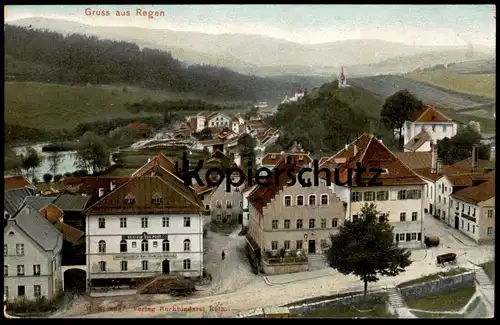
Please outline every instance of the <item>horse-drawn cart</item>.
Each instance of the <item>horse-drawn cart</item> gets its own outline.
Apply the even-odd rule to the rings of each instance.
[[[457,255],[454,253],[448,253],[446,254],[438,255],[437,258],[437,265],[444,267],[446,263],[452,264],[456,264],[457,262]]]

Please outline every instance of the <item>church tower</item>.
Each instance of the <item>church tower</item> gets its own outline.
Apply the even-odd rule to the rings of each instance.
[[[348,87],[346,80],[346,78],[344,73],[344,69],[342,66],[341,69],[340,74],[338,80],[339,88],[344,88]]]

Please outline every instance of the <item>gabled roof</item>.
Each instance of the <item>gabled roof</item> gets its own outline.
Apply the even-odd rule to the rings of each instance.
[[[202,204],[194,191],[183,184],[181,180],[173,181],[175,176],[169,173],[165,173],[162,177],[158,176],[146,176],[134,177],[129,181],[103,197],[86,211],[90,214],[118,214],[169,213],[198,213],[203,211]],[[153,204],[152,199],[155,194],[160,195],[162,199],[160,204]],[[125,198],[130,195],[135,198],[135,203],[131,204],[125,204]]]
[[[335,166],[336,165],[334,161],[337,159],[351,157],[354,155],[355,147],[360,147],[362,148],[366,146],[370,140],[370,136],[367,134],[362,134],[362,135],[339,151],[332,156],[327,159],[322,163],[324,164],[319,167],[327,167],[327,164],[333,162]]]
[[[38,211],[26,204],[24,204],[20,209],[9,221],[12,221],[30,237],[45,251],[57,251],[62,249],[62,244],[63,236],[47,219],[40,215]]]
[[[90,199],[90,196],[85,196],[77,194],[62,194],[57,197],[53,203],[63,211],[76,211],[81,212],[85,210],[87,204]]]
[[[34,196],[29,196],[27,197],[26,197],[23,203],[25,203],[29,205],[36,210],[39,211],[51,203],[57,198],[55,197]]]
[[[85,233],[82,231],[63,222],[59,221],[58,220],[55,224],[54,222],[54,227],[62,233],[64,240],[68,241],[74,245],[79,245],[85,243]]]
[[[432,151],[425,152],[421,151],[421,152],[416,151],[414,152],[394,152],[394,155],[399,159],[406,165],[413,170],[432,167]]]
[[[209,156],[205,162],[206,163],[208,164],[216,162],[218,163],[222,163],[223,161],[227,163],[231,163],[232,161],[232,159],[219,150],[217,149]]]
[[[436,181],[445,175],[449,176],[454,175],[462,175],[471,174],[470,170],[468,170],[456,167],[451,165],[446,165],[448,166],[443,166],[441,172],[437,173],[438,172],[432,172],[432,168],[430,167],[418,168],[414,169],[415,173],[420,176],[426,179],[434,182]]]
[[[422,109],[416,112],[410,117],[410,121],[416,123],[435,123],[452,122],[452,120],[437,110],[434,106],[430,105],[425,105]]]
[[[22,175],[17,175],[13,176],[8,176],[4,177],[4,190],[9,190],[22,188],[27,187],[31,188],[35,188],[28,180],[27,178]]]
[[[267,179],[272,185],[268,187],[257,185],[250,194],[248,198],[249,202],[262,214],[265,206],[272,201],[282,188],[283,189],[287,185],[289,178],[286,173],[281,171],[291,169],[291,174],[294,175],[299,172],[302,167],[301,163],[296,155],[290,155],[286,156],[284,154],[280,160],[272,170],[271,176]],[[280,170],[279,177],[276,183],[275,174],[277,170]]]
[[[495,197],[495,177],[491,177],[488,181],[482,183],[476,186],[471,186],[456,192],[451,195],[454,198],[469,203],[474,204],[474,205],[492,198]]]
[[[445,175],[446,178],[451,182],[454,187],[463,187],[470,186],[473,184],[473,180],[476,178],[477,174],[476,175],[472,174],[460,174],[458,175]]]
[[[70,190],[75,193],[84,194],[91,197],[87,203],[87,207],[92,205],[99,200],[99,189],[104,188],[105,193],[109,193],[111,188],[111,184],[114,183],[115,184],[115,188],[127,182],[132,178],[128,177],[107,177],[89,176],[84,177],[71,177],[64,180],[64,182],[67,186],[68,190]]]
[[[151,169],[152,166],[158,165],[169,171],[174,172],[175,170],[175,166],[173,162],[168,158],[161,153],[154,157],[145,164],[135,172],[132,175],[132,177],[142,176],[146,172]]]
[[[375,181],[381,185],[378,186],[413,185],[424,185],[425,183],[418,175],[407,166],[397,157],[378,139],[372,135],[367,135],[369,140],[365,147],[357,146],[357,152],[352,156],[347,158],[346,163],[341,165],[344,167],[355,169],[356,163],[360,163],[361,167],[367,170],[361,174],[361,184],[357,183],[357,176],[355,171],[352,172],[352,182],[353,186],[366,186],[375,174],[375,172],[370,172],[369,168],[379,168],[385,171],[377,177],[379,178]],[[340,177],[342,182],[347,181],[348,169],[342,168],[340,172]]]
[[[206,119],[209,120],[219,115],[220,116],[221,116],[227,119],[231,119],[227,115],[221,112],[213,112],[206,116]]]
[[[12,216],[16,213],[23,204],[26,197],[31,196],[35,196],[36,193],[35,190],[27,187],[22,188],[18,188],[4,191],[4,210]]]
[[[413,152],[417,150],[428,141],[433,140],[427,131],[427,130],[423,129],[420,133],[416,135],[411,139],[404,146],[404,148]]]

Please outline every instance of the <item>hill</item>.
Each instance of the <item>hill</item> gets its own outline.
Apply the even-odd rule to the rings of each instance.
[[[246,34],[211,34],[130,27],[112,27],[94,26],[63,20],[39,18],[27,18],[9,22],[9,24],[50,30],[66,34],[79,33],[114,40],[132,42],[142,47],[168,50],[177,59],[194,63],[222,66],[246,74],[266,75],[279,74],[314,74],[327,75],[338,71],[341,66],[351,66],[373,64],[392,58],[415,56],[426,53],[434,53],[430,56],[445,58],[448,54],[464,56],[469,46],[415,46],[373,39],[340,41],[316,44],[302,44],[275,38]],[[483,53],[490,54],[494,53],[494,49],[474,44],[475,53],[470,59],[479,58]],[[381,64],[388,68],[394,67],[393,63]],[[377,73],[390,73],[378,68]],[[419,66],[409,65],[413,68],[399,72],[406,72]],[[288,66],[284,71],[282,66]],[[403,62],[400,66],[408,65]]]
[[[433,71],[418,71],[407,74],[407,77],[415,80],[424,82],[447,89],[463,93],[481,96],[495,100],[496,70],[496,63],[493,58],[492,60],[478,60],[453,64],[441,69],[437,69]]]
[[[266,98],[281,97],[285,93],[295,90],[299,85],[288,82],[278,82],[270,79],[245,75],[223,68],[205,65],[191,65],[187,66],[167,52],[148,48],[140,49],[137,44],[124,42],[99,40],[98,38],[77,34],[66,36],[57,33],[5,25],[5,68],[7,80],[33,81],[70,84],[122,84],[176,93],[190,93],[212,99],[237,100],[256,100],[256,98]]]

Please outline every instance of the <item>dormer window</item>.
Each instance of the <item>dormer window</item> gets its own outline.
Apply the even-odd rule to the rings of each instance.
[[[389,172],[387,168],[382,168],[382,174],[388,174]]]
[[[304,155],[299,155],[298,160],[301,161],[304,159],[303,156]]]
[[[274,154],[272,154],[271,157],[271,159],[276,159],[276,155]]]
[[[160,204],[162,199],[161,194],[160,196],[157,192],[157,194],[154,194],[152,198],[152,203],[155,204]]]
[[[133,196],[130,192],[125,198],[125,204],[132,204],[136,203],[136,199],[135,196]]]

